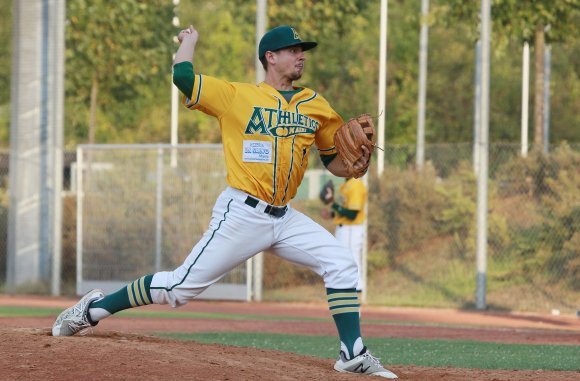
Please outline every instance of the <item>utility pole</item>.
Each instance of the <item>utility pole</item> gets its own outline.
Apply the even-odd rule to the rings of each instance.
[[[486,309],[486,281],[487,259],[487,246],[488,184],[489,124],[490,57],[491,11],[490,0],[481,0],[481,27],[482,57],[481,110],[481,125],[479,138],[480,154],[480,165],[477,180],[478,187],[477,198],[477,241],[476,266],[477,270],[476,281],[477,285],[476,294],[476,309]]]
[[[416,151],[416,163],[419,170],[423,169],[425,158],[425,114],[426,104],[427,70],[428,42],[428,26],[429,0],[422,0],[421,11],[421,29],[420,36],[419,83],[418,106],[417,144]]]

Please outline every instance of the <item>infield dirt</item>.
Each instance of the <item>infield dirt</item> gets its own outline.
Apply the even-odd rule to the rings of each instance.
[[[90,335],[69,337],[52,337],[49,331],[55,317],[29,318],[0,318],[0,372],[2,380],[187,380],[362,380],[363,376],[340,374],[332,369],[333,361],[283,352],[188,342],[150,336],[150,332],[210,332],[227,331],[289,333],[317,335],[336,335],[336,330],[332,322],[256,320],[236,320],[145,318],[114,316],[95,327]],[[580,319],[572,316],[563,316],[394,308],[379,308],[363,307],[363,319],[389,321],[390,325],[362,323],[364,337],[396,337],[474,340],[515,343],[580,345]],[[388,365],[388,359],[384,359],[388,368],[405,380],[580,380],[580,372],[489,370]],[[326,306],[316,304],[275,304],[195,301],[175,311],[277,316],[329,317]],[[17,306],[65,308],[75,303],[75,299],[57,298],[0,296],[0,306]],[[150,306],[141,308],[153,311],[171,311],[168,306]],[[442,324],[446,326],[419,325],[425,323]]]

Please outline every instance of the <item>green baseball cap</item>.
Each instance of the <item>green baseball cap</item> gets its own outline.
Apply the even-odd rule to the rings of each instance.
[[[293,46],[301,46],[304,51],[309,50],[319,45],[315,42],[302,41],[297,32],[292,26],[283,25],[274,28],[264,34],[259,44],[259,58],[264,57],[267,51],[274,51]]]

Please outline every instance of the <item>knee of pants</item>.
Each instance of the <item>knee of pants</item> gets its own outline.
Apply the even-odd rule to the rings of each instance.
[[[323,276],[326,288],[345,289],[356,288],[359,280],[359,270],[356,263],[353,258],[352,260],[344,263],[342,267],[338,267],[327,272]]]
[[[175,272],[161,272],[154,274],[150,290],[153,303],[160,304],[168,304],[175,308],[187,304],[187,302],[193,299],[207,288],[210,285],[192,285],[187,282],[187,279],[180,281],[175,277]]]

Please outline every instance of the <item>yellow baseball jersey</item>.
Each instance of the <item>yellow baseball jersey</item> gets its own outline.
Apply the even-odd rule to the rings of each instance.
[[[321,155],[336,154],[333,135],[343,122],[342,118],[336,113],[322,96],[310,89],[304,88],[293,96],[289,103],[276,89],[265,83],[255,84],[230,82],[205,75],[196,74],[191,97],[183,97],[183,104],[190,109],[199,110],[218,119],[221,131],[227,171],[227,185],[255,196],[271,204],[278,206],[286,205],[295,195],[307,168],[310,147],[315,144]]]
[[[367,190],[364,184],[360,179],[350,178],[341,185],[339,189],[339,203],[344,208],[358,211],[357,215],[353,221],[336,213],[335,214],[334,223],[338,225],[339,224],[346,225],[363,224],[365,219],[365,206],[367,198]]]

